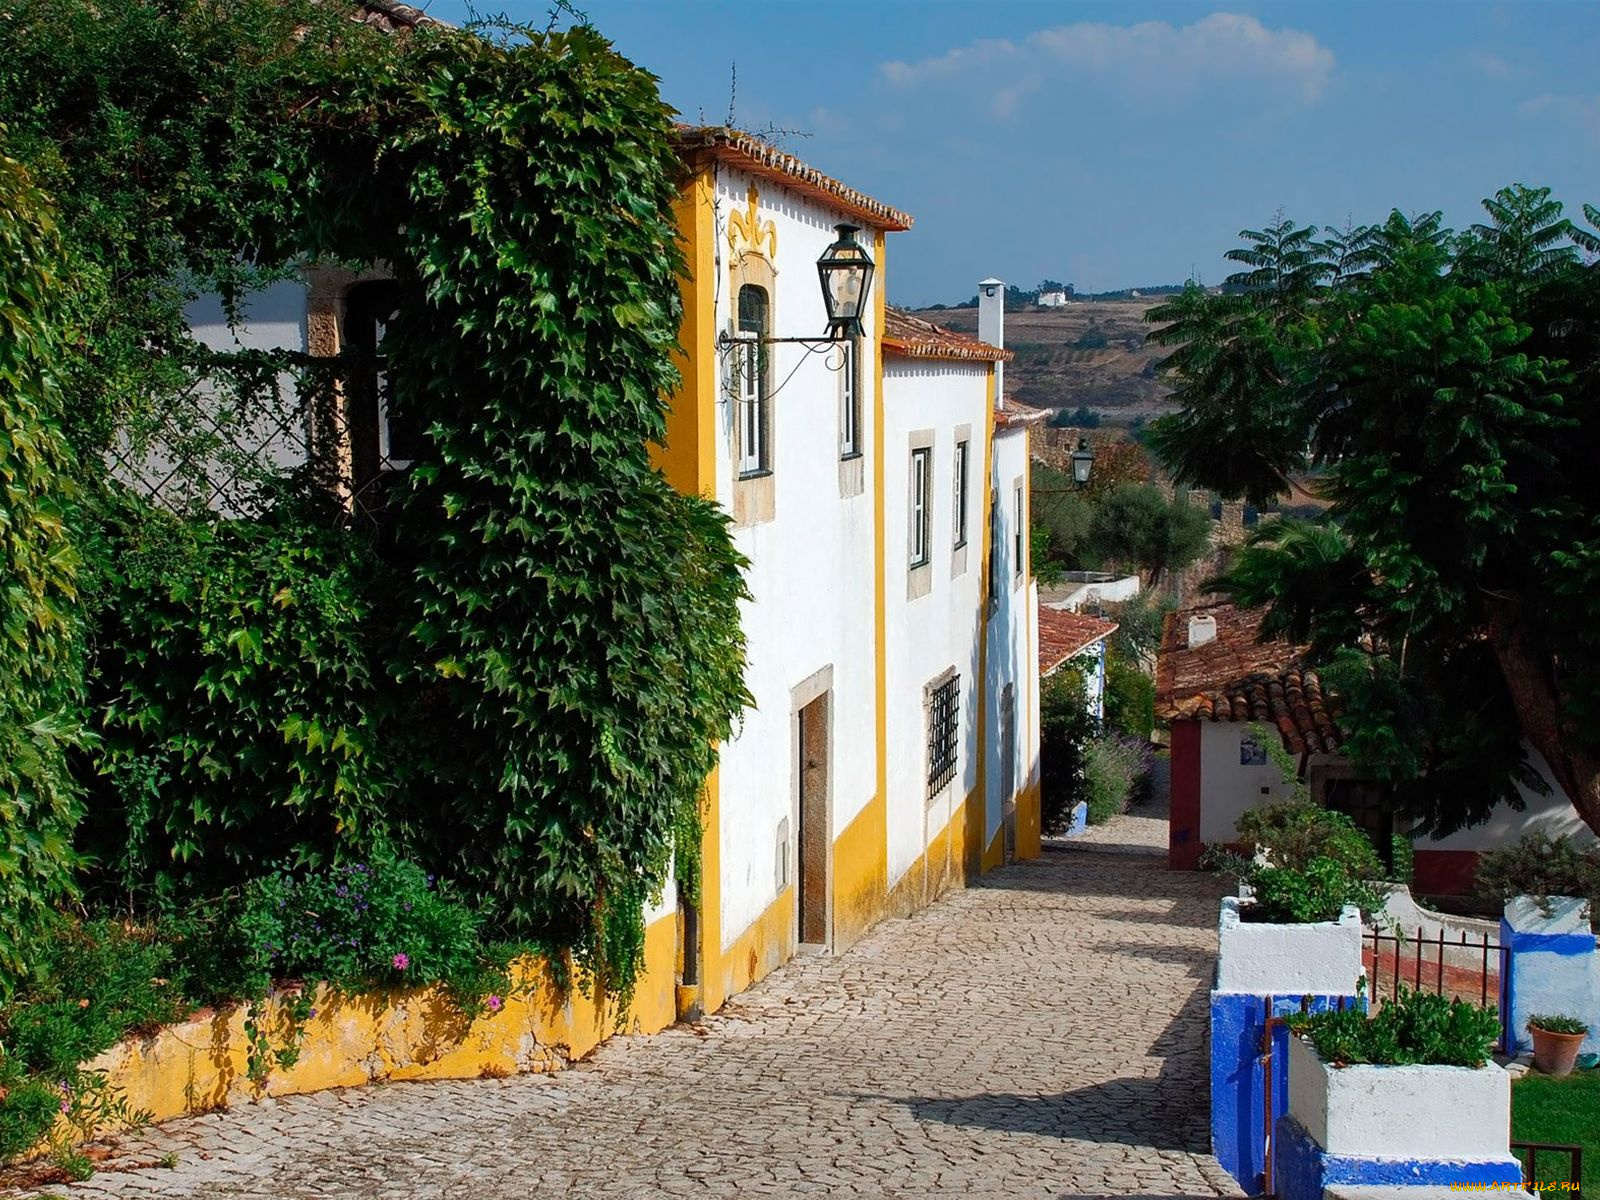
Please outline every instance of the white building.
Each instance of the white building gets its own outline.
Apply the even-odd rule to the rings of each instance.
[[[742,623],[747,642],[749,706],[708,781],[701,900],[692,911],[670,889],[648,914],[646,963],[636,1002],[650,1011],[710,1011],[803,948],[843,949],[885,914],[907,911],[1005,859],[1038,853],[1037,593],[1028,563],[1028,451],[1020,414],[999,412],[1003,289],[983,302],[990,344],[889,312],[887,235],[909,227],[911,218],[748,136],[726,129],[681,129],[684,175],[676,210],[686,260],[680,389],[668,401],[668,437],[652,458],[674,487],[715,498],[731,517],[733,541],[750,562]],[[250,300],[244,327],[229,330],[218,306],[199,305],[191,315],[197,333],[211,344],[270,344],[324,356],[375,345],[398,298],[380,274],[318,269]],[[859,337],[830,345],[816,262],[850,225],[877,268]],[[377,385],[340,446],[357,492],[407,468],[408,432],[391,425]]]

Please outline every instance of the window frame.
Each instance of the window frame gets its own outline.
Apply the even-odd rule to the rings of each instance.
[[[1019,582],[1023,579],[1026,560],[1026,545],[1025,498],[1023,486],[1019,481],[1014,487],[1014,501],[1013,518],[1015,526],[1013,530],[1014,581]]]
[[[969,484],[970,470],[969,460],[970,452],[970,439],[957,440],[955,448],[954,511],[955,528],[952,548],[961,549],[967,545],[968,537]]]
[[[910,453],[910,492],[908,512],[908,551],[909,569],[914,570],[929,565],[932,557],[931,517],[932,501],[932,468],[933,448],[929,446],[913,447]]]
[[[770,388],[770,351],[762,340],[770,335],[771,317],[771,298],[767,288],[755,283],[741,283],[736,300],[736,336],[740,344],[736,364],[738,379],[734,397],[738,406],[738,449],[735,466],[739,478],[746,479],[771,474]],[[745,297],[747,293],[760,298],[759,315],[753,319],[745,315]]]
[[[841,343],[844,362],[840,372],[840,460],[850,460],[862,457],[860,353],[859,339],[851,338]]]

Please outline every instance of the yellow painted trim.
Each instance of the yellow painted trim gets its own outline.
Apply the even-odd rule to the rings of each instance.
[[[557,989],[543,960],[528,958],[513,965],[514,986],[498,1011],[468,1023],[455,1016],[432,988],[342,996],[325,990],[316,999],[316,1016],[306,1022],[298,1060],[288,1070],[274,1070],[260,1089],[249,1078],[244,1006],[201,1014],[149,1036],[125,1039],[87,1064],[88,1070],[101,1071],[133,1110],[144,1110],[155,1122],[270,1096],[295,1095],[383,1080],[475,1078],[560,1070],[586,1055],[617,1031],[655,1033],[675,1021],[676,919],[666,916],[646,928],[644,965],[627,1018],[618,1024],[613,1007],[577,992]],[[282,1041],[283,1005],[270,1000],[266,1027]],[[79,1132],[64,1126],[58,1132],[76,1138]]]
[[[992,870],[1004,865],[1004,825],[1002,817],[1001,824],[996,830],[992,839],[983,849],[980,859],[980,872],[985,874]]]
[[[1019,861],[1039,857],[1042,852],[1042,795],[1038,782],[1034,781],[1025,786],[1017,796],[1016,805],[1017,820],[1016,853]]]
[[[747,192],[747,209],[743,211],[735,209],[730,212],[727,237],[730,249],[736,259],[743,250],[764,257],[775,262],[777,255],[777,232],[774,220],[761,221],[759,215],[759,191],[757,185],[752,181]]]
[[[716,281],[715,274],[714,178],[710,170],[701,170],[684,185],[674,203],[674,215],[684,247],[685,273],[679,278],[684,312],[673,362],[681,374],[681,386],[668,403],[665,445],[651,445],[651,462],[679,492],[692,495],[715,495],[715,403],[716,399],[715,324]]]
[[[702,1005],[705,1012],[710,1013],[719,1010],[728,998],[743,991],[793,957],[795,951],[794,928],[795,899],[793,887],[784,889],[767,909],[723,953],[718,949],[714,970],[707,970],[702,976]]]
[[[980,794],[975,790],[965,796],[943,829],[936,834],[923,853],[896,882],[889,892],[886,908],[889,915],[906,916],[924,907],[952,888],[965,886],[975,873],[968,869],[967,849],[971,828],[970,815],[976,802],[981,802]]]

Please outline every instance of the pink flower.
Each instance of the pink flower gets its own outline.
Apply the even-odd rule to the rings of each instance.
[[[394,955],[392,962],[394,968],[398,971],[403,971],[407,969],[409,965],[409,956],[402,952]]]
[[[487,1000],[487,1007],[492,1012],[497,1012],[502,1008],[503,1002],[501,998],[497,995],[490,995]]]

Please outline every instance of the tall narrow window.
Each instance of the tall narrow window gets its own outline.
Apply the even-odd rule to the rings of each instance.
[[[954,548],[962,548],[967,542],[969,442],[965,440],[957,441],[955,452],[954,503]]]
[[[858,347],[855,339],[842,342],[843,364],[840,374],[841,382],[840,455],[844,458],[855,457],[861,453],[860,427],[860,388]]]
[[[1019,580],[1023,577],[1025,564],[1025,540],[1027,533],[1025,519],[1025,499],[1023,490],[1020,484],[1014,489],[1013,567],[1014,575]]]
[[[918,448],[911,452],[911,482],[909,548],[910,566],[914,568],[925,565],[930,561],[930,486],[931,448]]]
[[[344,340],[352,361],[347,387],[350,456],[353,480],[358,491],[385,472],[405,470],[417,455],[418,431],[414,423],[394,410],[394,389],[382,343],[400,307],[400,285],[386,280],[356,285],[347,295]]]
[[[739,362],[738,418],[739,440],[738,468],[741,475],[756,475],[770,470],[769,431],[768,347],[761,341],[769,334],[769,300],[765,290],[752,284],[740,287],[738,299],[738,330],[743,340]]]

